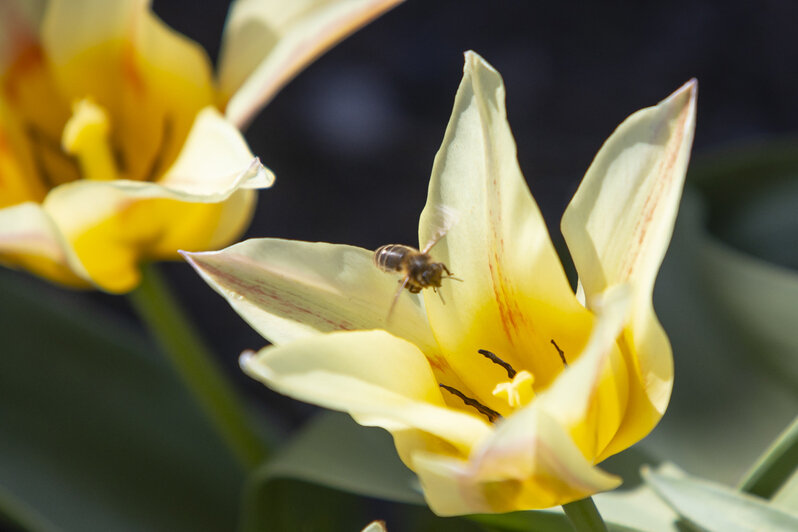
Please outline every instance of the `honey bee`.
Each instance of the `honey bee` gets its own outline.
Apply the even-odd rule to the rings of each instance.
[[[389,244],[381,246],[375,251],[373,259],[375,264],[381,271],[402,273],[403,277],[395,294],[389,310],[387,320],[391,316],[402,290],[406,287],[410,293],[416,294],[426,288],[432,288],[440,297],[443,302],[443,297],[438,290],[443,279],[462,280],[454,276],[445,264],[441,262],[435,262],[429,254],[431,249],[448,231],[455,219],[452,213],[439,207],[434,215],[434,225],[437,229],[423,249],[419,250],[410,246],[399,244]]]

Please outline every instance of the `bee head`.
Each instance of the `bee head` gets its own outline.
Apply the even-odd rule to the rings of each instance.
[[[442,263],[438,263],[432,262],[427,265],[422,274],[422,278],[426,286],[440,287],[443,273],[444,271],[444,267]]]

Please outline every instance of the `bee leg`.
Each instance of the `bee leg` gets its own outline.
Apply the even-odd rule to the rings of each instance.
[[[440,298],[442,303],[445,305],[446,303],[442,295],[441,291],[438,290],[437,287],[433,287],[433,290],[438,294]]]
[[[441,265],[446,274],[445,278],[462,282],[463,280],[454,276],[451,271],[447,268],[445,264],[441,263]]]
[[[405,276],[402,280],[398,289],[395,294],[386,317],[386,323],[389,323],[394,310],[400,296],[405,287],[409,281],[409,277]]]

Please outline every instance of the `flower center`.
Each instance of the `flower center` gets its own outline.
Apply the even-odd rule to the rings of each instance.
[[[498,366],[502,367],[507,373],[508,381],[500,382],[493,388],[493,396],[506,402],[509,407],[513,409],[528,405],[535,397],[535,377],[527,370],[516,371],[512,365],[502,359],[494,353],[485,349],[479,349],[477,352]],[[466,405],[475,409],[492,423],[502,418],[501,414],[481,403],[472,397],[466,395],[456,388],[442,384],[437,385],[453,395],[460,398]],[[565,353],[552,338],[551,343],[557,351],[564,368],[568,368],[568,363],[565,358]]]
[[[492,352],[485,349],[479,349],[478,352],[490,361],[506,370],[509,380],[497,384],[491,393],[494,397],[504,400],[510,408],[515,409],[529,404],[535,398],[534,384],[535,380],[533,375],[527,370],[516,371],[511,365]],[[455,388],[444,384],[439,384],[439,386],[461,399],[466,405],[474,408],[488,419],[491,423],[495,423],[498,419],[502,418],[501,414],[483,404],[477,400],[464,394]],[[556,350],[563,364],[564,369],[568,367],[564,352],[552,338],[551,343]]]
[[[7,61],[0,65],[0,208],[29,201],[42,202],[52,188],[81,179],[156,181],[175,161],[200,109],[212,103],[213,94],[209,70],[186,66],[185,72],[168,72],[142,55],[137,43],[127,39],[98,42],[69,57],[50,58],[36,35],[11,35]]]
[[[511,381],[503,382],[497,384],[492,393],[494,397],[504,399],[510,407],[515,408],[526,405],[533,399],[535,395],[533,387],[534,381],[532,374],[525,370],[515,374]]]

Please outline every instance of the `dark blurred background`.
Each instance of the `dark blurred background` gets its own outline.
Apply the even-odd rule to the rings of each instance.
[[[562,242],[558,227],[561,214],[598,148],[620,122],[637,109],[655,104],[693,76],[699,79],[698,123],[695,140],[694,161],[720,147],[794,134],[798,129],[798,38],[798,4],[792,1],[544,2],[453,0],[409,0],[336,46],[297,77],[259,114],[246,133],[251,149],[278,177],[273,189],[262,191],[256,216],[245,237],[276,237],[354,244],[371,249],[390,242],[416,244],[418,216],[425,202],[430,170],[445,129],[461,74],[464,50],[476,50],[499,70],[506,83],[508,116],[516,138],[521,167],[557,242]],[[243,349],[260,347],[265,343],[183,263],[166,266],[184,300],[233,377],[263,404],[277,404],[289,424],[303,417],[309,407],[281,398],[240,374],[236,358]],[[203,44],[215,62],[228,2],[155,1],[155,11],[171,26]]]

